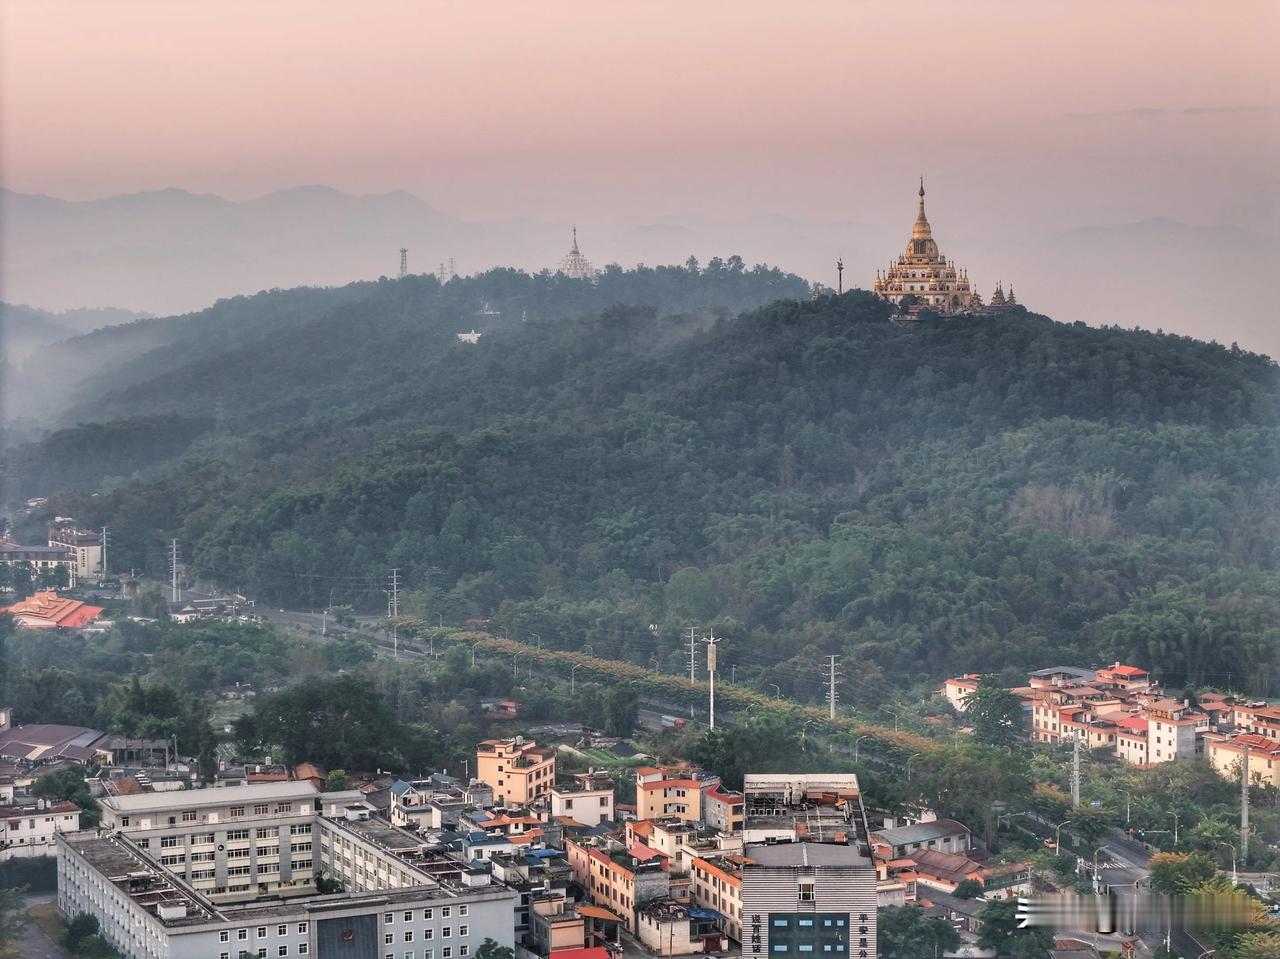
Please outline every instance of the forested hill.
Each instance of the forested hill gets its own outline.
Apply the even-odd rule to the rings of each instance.
[[[381,606],[388,570],[400,567],[414,614],[451,621],[490,615],[515,635],[678,669],[681,626],[716,622],[722,668],[808,696],[820,689],[819,657],[844,655],[847,700],[877,700],[894,686],[954,672],[1131,658],[1175,684],[1189,680],[1273,693],[1280,654],[1280,377],[1269,359],[1184,338],[1058,323],[1022,311],[996,319],[927,319],[908,328],[889,322],[887,307],[861,291],[838,297],[783,301],[731,318],[621,306],[572,321],[513,323],[471,345],[449,342],[404,355],[401,338],[328,341],[314,329],[295,343],[298,356],[342,348],[351,363],[315,383],[284,362],[266,420],[287,422],[286,391],[299,397],[294,420],[249,434],[242,428],[207,435],[180,466],[131,480],[103,496],[55,500],[54,508],[113,529],[117,563],[162,568],[161,542],[176,535],[200,572],[280,604]],[[224,390],[234,393],[241,369],[223,367]]]

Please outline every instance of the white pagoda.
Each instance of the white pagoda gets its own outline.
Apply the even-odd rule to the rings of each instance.
[[[576,226],[574,226],[571,250],[560,262],[557,272],[573,279],[593,279],[596,275],[596,270],[588,259],[580,252],[577,239]]]

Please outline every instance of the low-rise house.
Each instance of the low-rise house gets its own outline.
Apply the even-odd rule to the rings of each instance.
[[[638,936],[637,905],[669,897],[670,879],[665,856],[637,843],[629,848],[615,841],[592,839],[582,841],[571,839],[565,842],[568,860],[576,882],[585,890],[591,903],[609,910],[623,919],[628,931]]]
[[[741,836],[728,835],[673,817],[658,820],[643,820],[626,824],[625,834],[630,845],[638,843],[649,847],[667,857],[672,877],[689,875],[692,860],[697,857],[736,854],[741,853],[743,844]]]
[[[751,861],[744,854],[695,857],[690,864],[692,883],[692,901],[698,906],[719,911],[724,917],[722,930],[731,940],[742,942],[742,909],[741,894],[743,866]]]
[[[588,827],[614,820],[615,783],[606,773],[592,771],[585,773],[576,773],[572,782],[555,784],[549,792],[549,804],[550,814],[553,818],[566,817]]]
[[[957,712],[965,712],[967,699],[978,688],[979,674],[971,673],[947,679],[940,690],[941,695],[948,701]]]
[[[80,825],[80,809],[74,802],[52,802],[41,799],[30,805],[17,806],[13,805],[0,806],[0,863],[10,859],[54,855],[57,834],[78,832]]]
[[[481,742],[477,748],[476,777],[493,788],[495,799],[509,805],[526,805],[547,795],[555,782],[556,762],[554,749],[538,746],[536,742],[517,736],[512,739],[491,739]]]
[[[649,954],[657,956],[674,956],[721,952],[728,949],[728,940],[721,928],[725,917],[718,911],[668,899],[646,903],[638,911],[638,938]]]
[[[1235,704],[1233,710],[1233,722],[1238,731],[1280,741],[1280,706],[1269,704],[1265,702],[1258,701]]]
[[[889,858],[903,858],[922,850],[931,850],[964,855],[971,849],[971,831],[959,822],[947,818],[933,821],[871,831],[871,836],[889,848]]]
[[[637,769],[637,819],[658,819],[676,817],[689,822],[699,822],[704,820],[703,804],[704,793],[719,785],[719,777],[704,773],[674,777],[644,773]]]
[[[960,883],[971,879],[978,882],[987,898],[1007,898],[1030,892],[1031,873],[1028,864],[1020,863],[987,865],[963,855],[926,850],[913,853],[909,858],[914,865],[917,898],[925,894],[921,886],[952,894]]]
[[[740,792],[729,790],[719,782],[703,792],[703,820],[708,826],[724,834],[736,834],[741,832],[745,821],[745,796]]]
[[[1252,784],[1280,786],[1280,742],[1265,736],[1248,733],[1225,734],[1217,733],[1207,733],[1204,738],[1206,756],[1217,772],[1225,778],[1238,780],[1244,764],[1244,756],[1247,746],[1249,779]]]

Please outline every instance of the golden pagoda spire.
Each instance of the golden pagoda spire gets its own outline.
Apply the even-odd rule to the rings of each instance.
[[[924,203],[925,193],[922,175],[918,194],[918,214],[913,229],[913,239],[931,239],[931,228],[926,216]]]

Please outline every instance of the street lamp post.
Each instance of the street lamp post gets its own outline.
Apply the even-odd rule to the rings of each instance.
[[[1093,879],[1095,891],[1099,891],[1101,886],[1100,879],[1098,860],[1099,853],[1108,846],[1104,844],[1097,847],[1094,852],[1093,857]]]
[[[768,686],[775,690],[774,697],[776,698],[780,698],[780,685],[773,683],[767,683]]]
[[[1055,856],[1060,855],[1061,841],[1061,831],[1062,827],[1071,823],[1072,821],[1068,819],[1060,823],[1055,826]]]
[[[854,760],[856,764],[859,760],[859,750],[861,741],[865,739],[872,738],[868,733],[855,738],[855,751]]]
[[[899,728],[899,716],[898,712],[886,706],[881,708],[888,712],[894,717],[894,731],[897,732]]]
[[[1179,841],[1179,815],[1177,811],[1172,811],[1171,813],[1174,823],[1174,831],[1173,836],[1175,848]]]
[[[1232,857],[1232,880],[1233,886],[1238,886],[1237,858],[1237,850],[1233,843],[1226,841],[1221,841],[1220,844],[1231,849]]]
[[[911,772],[910,764],[914,759],[923,757],[923,753],[917,753],[908,757],[905,763],[906,779],[910,782]]]

